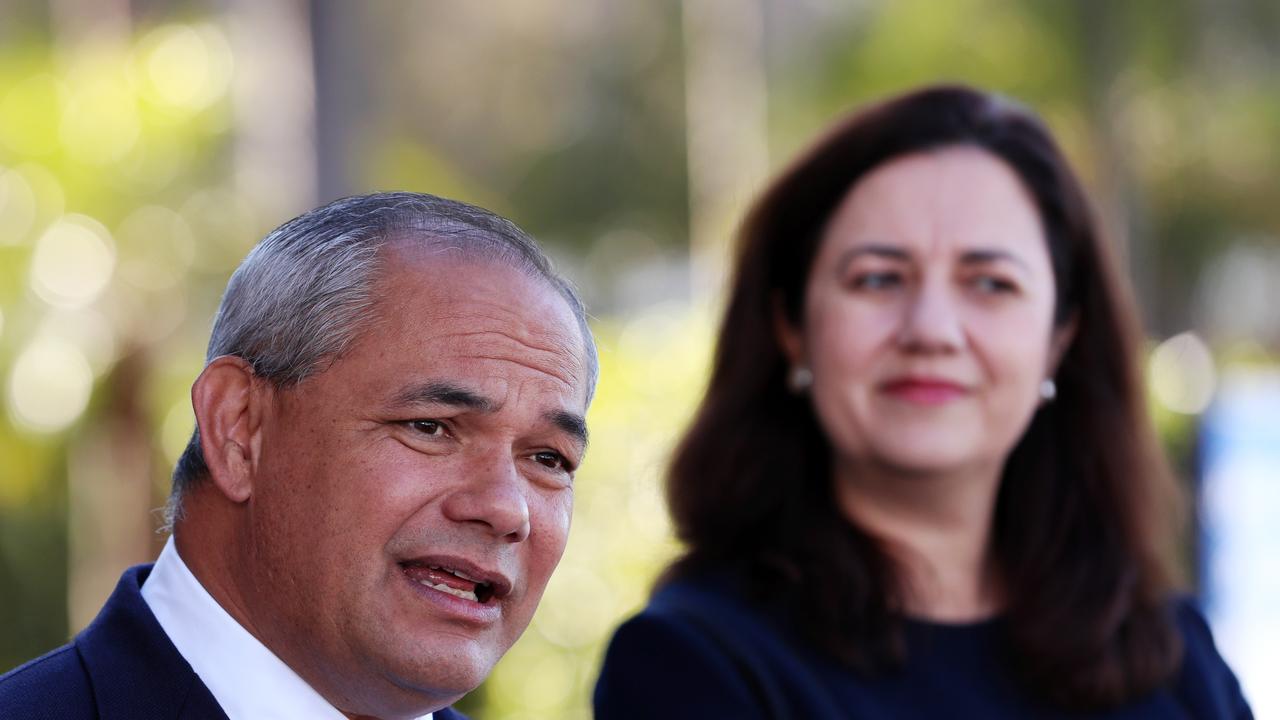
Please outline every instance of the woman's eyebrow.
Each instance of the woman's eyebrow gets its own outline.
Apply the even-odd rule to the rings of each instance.
[[[862,255],[870,255],[899,260],[909,260],[912,255],[909,251],[899,246],[884,244],[865,244],[846,250],[840,261],[845,264]]]
[[[904,262],[911,260],[911,253],[902,247],[885,244],[865,244],[846,250],[841,256],[837,264],[839,271],[844,272],[853,261],[860,257],[869,255],[886,259]]]
[[[838,266],[843,271],[857,258],[868,255],[895,261],[906,262],[912,259],[911,251],[898,246],[883,244],[865,244],[845,251],[841,257]],[[1009,251],[996,248],[975,248],[963,252],[958,261],[965,265],[978,265],[1004,261],[1010,262],[1029,272],[1031,267],[1024,259]]]
[[[1011,252],[1001,249],[982,248],[964,251],[960,257],[960,263],[969,265],[980,264],[988,264],[1000,261],[1009,261],[1028,271],[1030,270],[1029,265],[1020,257]]]

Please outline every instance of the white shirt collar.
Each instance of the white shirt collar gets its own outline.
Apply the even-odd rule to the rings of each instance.
[[[316,720],[347,720],[344,716],[221,607],[190,571],[176,551],[174,540],[170,537],[141,590],[142,596],[164,631],[206,686],[230,720],[291,720],[295,718],[312,718]],[[432,714],[427,714],[417,720],[431,720]]]

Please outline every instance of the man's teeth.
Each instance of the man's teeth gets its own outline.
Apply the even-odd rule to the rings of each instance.
[[[432,569],[450,573],[462,579],[478,584],[483,584],[482,580],[470,577],[464,573],[455,569],[438,566],[428,566]]]
[[[419,584],[430,587],[437,590],[448,593],[457,597],[478,602],[478,598],[474,592],[453,588],[442,583],[437,584],[424,580],[418,580]]]

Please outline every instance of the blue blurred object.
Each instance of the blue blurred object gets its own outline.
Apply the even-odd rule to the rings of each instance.
[[[1258,718],[1280,717],[1280,687],[1274,681],[1280,668],[1280,555],[1280,433],[1280,369],[1272,367],[1238,367],[1226,371],[1217,396],[1202,422],[1202,470],[1199,488],[1200,578],[1204,609],[1224,657],[1234,669]]]

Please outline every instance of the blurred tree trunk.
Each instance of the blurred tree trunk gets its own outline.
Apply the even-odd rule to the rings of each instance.
[[[152,453],[146,414],[141,406],[144,379],[152,370],[144,352],[132,352],[119,362],[102,385],[107,400],[71,446],[68,467],[69,500],[68,519],[69,543],[68,614],[72,634],[86,626],[95,616],[115,586],[123,569],[155,558],[164,540],[154,532],[156,525],[152,512],[158,506],[152,490]]]
[[[119,363],[104,384],[109,396],[101,408],[91,408],[80,433],[73,435],[68,444],[67,551],[67,613],[70,632],[77,632],[91,621],[113,589],[123,568],[155,558],[150,510],[153,506],[148,421],[139,408],[143,379],[149,370],[145,356],[136,352]],[[55,46],[66,51],[87,43],[121,45],[129,43],[132,24],[128,0],[55,0],[49,7]]]
[[[1130,66],[1129,49],[1125,44],[1125,9],[1107,0],[1080,0],[1073,5],[1077,14],[1077,53],[1082,60],[1084,93],[1089,122],[1096,134],[1098,180],[1101,185],[1097,194],[1101,222],[1118,247],[1122,269],[1132,280],[1146,327],[1150,329],[1167,328],[1173,320],[1164,310],[1169,306],[1156,296],[1157,285],[1152,278],[1152,241],[1145,200],[1135,176],[1129,139],[1125,135],[1125,128],[1118,122],[1125,90],[1116,74],[1116,69]]]
[[[694,298],[719,298],[729,260],[728,251],[732,234],[750,200],[760,190],[768,171],[767,92],[764,55],[764,21],[761,0],[685,0],[682,5],[685,65],[686,145],[689,186],[691,260]]]
[[[316,205],[317,194],[316,119],[316,83],[312,63],[312,45],[309,4],[304,0],[228,0],[229,36],[237,65],[232,84],[234,128],[235,183],[240,194],[253,202],[269,228]]]
[[[90,39],[106,38],[113,42],[124,42],[128,40],[132,25],[129,0],[52,0],[49,4],[50,18],[58,44],[65,47],[75,45]]]
[[[368,190],[360,185],[358,169],[353,167],[353,159],[358,156],[358,144],[373,102],[375,85],[384,74],[369,66],[366,59],[373,56],[363,45],[365,8],[357,3],[337,2],[333,0],[313,0],[309,3],[312,40],[312,61],[315,80],[316,152],[319,203]]]

